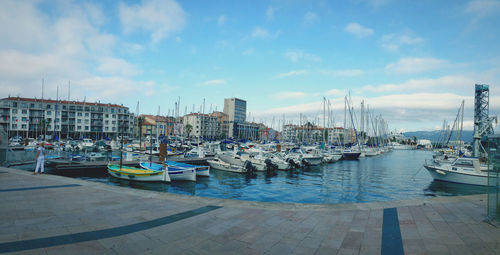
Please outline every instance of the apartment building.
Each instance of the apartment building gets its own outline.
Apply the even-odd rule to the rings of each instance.
[[[19,135],[23,137],[36,137],[43,134],[53,137],[78,139],[84,137],[96,139],[111,138],[122,135],[130,137],[133,133],[133,125],[134,119],[128,108],[122,105],[75,101],[13,97],[0,99],[0,126],[9,132],[9,136]]]

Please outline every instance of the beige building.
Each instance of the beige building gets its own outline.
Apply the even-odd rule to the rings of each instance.
[[[189,134],[190,137],[200,137],[213,139],[217,138],[218,124],[219,126],[218,118],[207,114],[196,113],[186,114],[183,118],[184,132],[187,136],[188,134],[186,127],[189,124],[192,128]]]

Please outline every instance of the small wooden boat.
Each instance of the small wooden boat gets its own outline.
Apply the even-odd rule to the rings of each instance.
[[[171,180],[174,181],[196,181],[196,172],[195,168],[189,168],[179,167],[167,166],[168,174]],[[140,165],[143,168],[149,170],[159,171],[163,171],[163,167],[161,164],[146,162],[141,162]]]
[[[164,182],[170,182],[170,178],[168,173],[166,171],[158,170],[144,169],[132,167],[124,166],[120,167],[120,165],[112,164],[108,164],[108,174],[116,178],[128,180],[150,182],[157,182],[155,181]]]
[[[198,176],[202,176],[209,177],[210,175],[210,166],[205,166],[191,165],[189,164],[172,161],[166,160],[165,162],[168,167],[190,168],[195,168],[197,177]]]

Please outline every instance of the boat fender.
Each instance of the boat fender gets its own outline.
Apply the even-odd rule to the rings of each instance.
[[[442,175],[446,175],[446,172],[445,172],[441,170],[436,170],[436,172]]]

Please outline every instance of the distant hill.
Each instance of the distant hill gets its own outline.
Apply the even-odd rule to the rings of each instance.
[[[406,137],[409,138],[417,137],[417,139],[425,139],[433,141],[437,141],[440,139],[441,131],[416,131],[412,132],[406,132],[402,134]],[[466,142],[472,142],[473,131],[471,130],[464,130],[462,133],[463,140]],[[455,135],[453,135],[452,140],[456,140]]]

